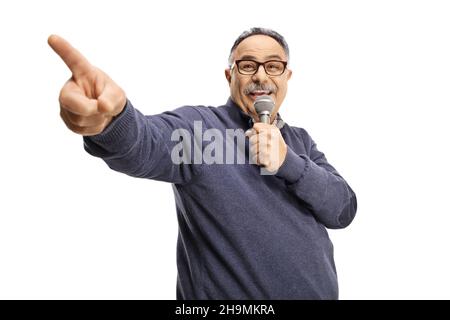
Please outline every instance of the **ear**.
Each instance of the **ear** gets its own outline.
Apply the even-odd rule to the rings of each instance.
[[[287,79],[289,80],[291,78],[292,74],[292,70],[288,69]]]
[[[231,83],[231,71],[228,67],[226,70],[225,68],[225,76],[229,84]]]

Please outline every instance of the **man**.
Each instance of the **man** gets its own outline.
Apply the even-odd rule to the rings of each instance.
[[[152,116],[145,116],[132,106],[122,89],[103,72],[93,66],[76,50],[59,36],[50,36],[49,44],[61,57],[73,73],[73,77],[62,88],[60,95],[61,117],[71,130],[84,136],[85,148],[90,154],[101,158],[113,169],[135,177],[149,178],[172,183],[176,201],[179,230],[177,253],[178,278],[177,283],[177,299],[338,299],[338,287],[332,245],[325,228],[343,228],[350,224],[356,214],[356,196],[346,182],[329,163],[305,130],[285,124],[278,113],[287,91],[287,84],[292,72],[287,66],[289,51],[284,38],[273,30],[254,28],[240,36],[232,47],[229,59],[230,67],[224,71],[230,87],[230,98],[224,106],[217,107],[189,106]],[[259,95],[270,95],[275,105],[269,123],[261,123],[253,104]],[[221,136],[233,144],[224,147],[229,161],[220,161],[221,145],[208,154],[213,135],[218,142]],[[212,162],[204,158],[191,160],[200,153],[218,160]],[[245,131],[247,138],[242,146],[239,133]],[[269,174],[261,174],[260,168],[264,168]],[[179,154],[183,154],[182,161],[176,161]],[[197,137],[193,144],[189,140],[192,136]],[[233,136],[228,135],[231,128]]]

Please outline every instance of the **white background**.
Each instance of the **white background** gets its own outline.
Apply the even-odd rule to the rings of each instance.
[[[292,125],[306,128],[330,161],[351,185],[358,197],[358,213],[352,225],[346,229],[329,232],[334,243],[341,299],[450,299],[450,274],[449,145],[448,112],[450,105],[450,5],[449,1],[225,1],[32,1],[1,1],[0,8],[1,165],[0,170],[0,299],[174,299],[176,282],[175,252],[177,224],[171,186],[160,182],[136,179],[112,171],[99,159],[89,156],[83,149],[81,137],[69,131],[59,117],[58,92],[71,73],[46,44],[49,34],[56,33],[66,38],[93,63],[105,71],[124,88],[133,104],[145,114],[154,114],[188,104],[219,105],[225,102],[229,93],[223,72],[232,42],[244,30],[256,25],[273,28],[285,36],[290,46],[293,73],[287,98],[280,111],[284,119]]]

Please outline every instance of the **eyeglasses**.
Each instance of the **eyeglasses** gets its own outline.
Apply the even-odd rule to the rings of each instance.
[[[235,63],[237,66],[239,73],[245,75],[253,75],[257,73],[261,64],[262,64],[267,75],[272,76],[279,76],[283,74],[287,66],[287,62],[285,61],[272,60],[261,63],[253,60],[236,60]]]

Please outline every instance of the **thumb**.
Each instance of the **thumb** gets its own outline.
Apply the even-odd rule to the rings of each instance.
[[[255,129],[251,128],[245,131],[245,136],[249,138],[257,133]]]
[[[102,113],[110,115],[115,116],[121,112],[125,106],[126,102],[126,98],[125,94],[123,90],[117,86],[112,84],[106,84],[103,90],[100,95],[97,99],[98,103],[98,111]]]

